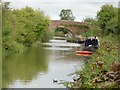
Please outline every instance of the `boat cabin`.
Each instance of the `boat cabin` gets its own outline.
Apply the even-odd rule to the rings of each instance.
[[[96,37],[92,38],[94,37],[86,39],[84,43],[84,47],[83,50],[86,50],[91,51],[95,49],[98,49],[99,43],[97,38]]]

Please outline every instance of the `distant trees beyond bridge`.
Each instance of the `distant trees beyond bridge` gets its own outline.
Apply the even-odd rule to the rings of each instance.
[[[49,27],[53,29],[61,28],[65,28],[69,30],[75,35],[79,35],[89,30],[90,30],[90,24],[89,23],[81,22],[70,21],[62,20],[51,20]]]

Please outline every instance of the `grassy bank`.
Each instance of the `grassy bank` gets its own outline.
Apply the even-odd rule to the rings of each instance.
[[[120,63],[112,63],[115,62],[120,62],[120,60],[118,58],[118,39],[117,35],[116,37],[111,36],[107,36],[105,37],[101,37],[100,40],[100,46],[97,52],[93,54],[90,60],[89,60],[87,64],[85,64],[82,70],[81,72],[81,70],[74,73],[78,76],[80,76],[79,79],[74,82],[68,82],[64,83],[65,86],[71,88],[120,88],[120,72],[119,74],[120,67]]]

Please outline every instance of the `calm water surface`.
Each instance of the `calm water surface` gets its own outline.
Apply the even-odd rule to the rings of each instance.
[[[58,80],[71,81],[72,83],[74,76],[69,76],[69,74],[75,72],[77,68],[78,70],[79,68],[80,70],[84,63],[84,58],[75,55],[75,51],[80,49],[80,45],[78,44],[65,42],[67,41],[60,38],[62,37],[54,37],[53,39],[46,43],[43,43],[43,47],[39,46],[35,48],[31,48],[23,53],[21,54],[10,57],[4,60],[3,61],[3,87],[16,88],[63,88],[65,87],[61,84],[53,83],[53,79]],[[57,40],[60,39],[62,40]]]

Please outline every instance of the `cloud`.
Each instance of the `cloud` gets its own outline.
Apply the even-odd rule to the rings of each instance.
[[[24,0],[24,2],[16,2],[11,2],[11,7],[14,8],[20,9],[21,8],[26,7],[24,6],[29,6],[35,8],[35,9],[39,9],[39,8],[45,12],[45,14],[51,17],[51,19],[60,19],[59,14],[62,9],[71,9],[73,13],[73,14],[76,18],[76,21],[81,21],[84,19],[82,18],[89,17],[95,17],[97,12],[100,8],[102,5],[107,4],[111,4],[115,6],[117,6],[117,2],[79,2],[82,0],[74,0],[74,3],[73,1],[72,3],[73,0],[69,0],[70,2],[64,2],[64,0],[59,0],[62,2],[56,2],[58,1],[53,2],[50,2],[50,1],[55,1],[53,0],[49,0],[49,1],[48,3],[48,0],[43,0],[45,1],[41,0],[42,1],[38,0],[33,0],[36,1],[41,1],[39,2],[25,2],[26,1],[26,0]],[[95,1],[97,0],[93,0],[91,1]],[[12,0],[8,0],[10,1]],[[27,0],[27,1],[30,1],[28,0]]]
[[[2,0],[2,1],[15,2],[119,2],[119,0]]]

